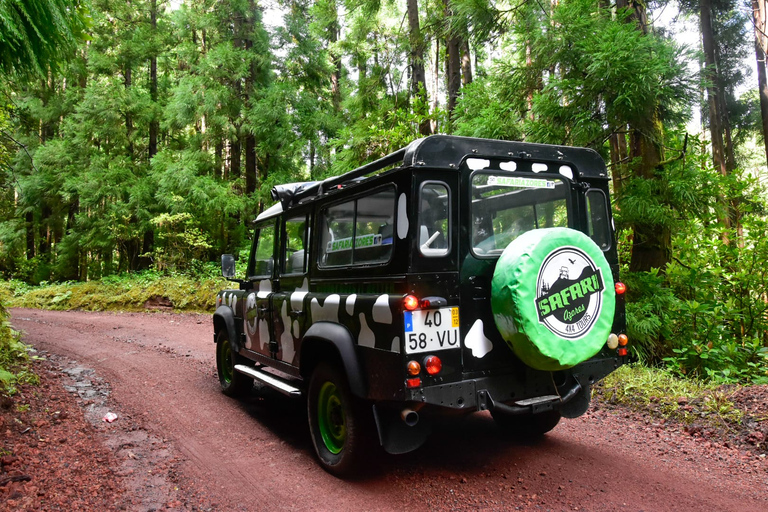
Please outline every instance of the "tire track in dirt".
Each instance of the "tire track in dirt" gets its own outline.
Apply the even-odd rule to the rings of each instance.
[[[167,443],[189,490],[203,495],[215,510],[402,510],[408,508],[435,510],[603,510],[694,511],[705,510],[762,511],[768,509],[768,474],[766,462],[748,454],[719,447],[704,449],[701,442],[671,428],[651,428],[631,415],[597,407],[583,418],[563,422],[543,440],[527,445],[505,439],[486,413],[444,422],[421,450],[402,457],[371,457],[372,475],[348,483],[322,472],[314,461],[302,402],[256,395],[239,402],[221,395],[215,373],[213,334],[209,315],[111,314],[13,309],[13,326],[26,332],[24,339],[38,348],[71,358],[94,370],[110,384],[118,415],[129,417]]]

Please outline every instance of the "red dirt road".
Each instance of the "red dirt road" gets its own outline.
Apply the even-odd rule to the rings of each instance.
[[[127,510],[151,510],[169,506],[184,510],[322,510],[345,511],[372,510],[492,510],[763,511],[768,510],[768,463],[765,458],[727,448],[623,412],[597,406],[581,419],[563,421],[550,435],[530,445],[506,440],[486,412],[442,424],[423,448],[407,456],[372,456],[370,475],[348,483],[328,475],[315,464],[303,404],[267,394],[238,402],[221,395],[215,373],[213,334],[210,316],[165,314],[113,314],[12,309],[12,324],[34,348],[71,360],[69,374],[78,376],[81,368],[94,370],[91,381],[104,380],[110,391],[104,406],[118,414],[116,423],[97,425],[99,440],[124,463],[118,474],[130,493],[138,496]],[[90,399],[91,414],[101,414]],[[135,466],[140,459],[150,466]]]

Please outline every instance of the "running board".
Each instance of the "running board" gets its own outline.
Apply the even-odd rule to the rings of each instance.
[[[248,376],[288,396],[297,396],[301,395],[301,390],[277,377],[251,367],[244,365],[234,365],[235,370]]]
[[[560,395],[547,395],[543,396],[526,399],[520,400],[513,403],[519,406],[528,406],[535,405],[543,403],[551,402],[560,400]]]

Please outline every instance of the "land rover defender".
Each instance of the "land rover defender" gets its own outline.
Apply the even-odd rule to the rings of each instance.
[[[554,428],[560,419],[581,416],[589,406],[591,385],[627,361],[623,284],[618,281],[618,261],[605,162],[595,151],[580,148],[436,135],[417,140],[401,150],[348,173],[322,181],[279,185],[271,191],[276,203],[258,216],[244,280],[235,278],[234,256],[222,256],[222,274],[240,286],[219,292],[213,319],[218,375],[223,392],[231,397],[252,389],[254,380],[289,396],[305,397],[312,440],[321,466],[335,475],[349,475],[376,444],[395,454],[415,450],[425,442],[432,425],[444,415],[489,410],[495,421],[512,435],[540,435]]]

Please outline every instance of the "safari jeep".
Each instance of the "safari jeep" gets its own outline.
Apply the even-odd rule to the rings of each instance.
[[[407,147],[349,173],[323,181],[280,185],[271,191],[276,204],[258,216],[245,279],[236,279],[233,255],[222,256],[223,274],[240,286],[217,294],[214,322],[218,375],[224,394],[235,396],[252,388],[255,380],[288,396],[305,396],[312,440],[321,465],[332,474],[348,475],[377,444],[395,455],[417,449],[426,440],[432,425],[444,415],[489,410],[494,420],[512,435],[540,435],[554,428],[560,419],[581,416],[589,406],[591,385],[624,363],[627,356],[623,286],[618,280],[618,263],[605,163],[597,153],[587,149],[437,135],[414,141]]]

